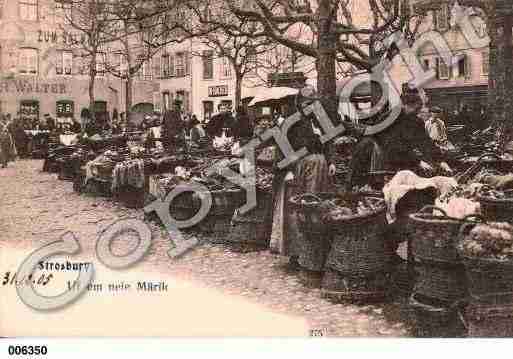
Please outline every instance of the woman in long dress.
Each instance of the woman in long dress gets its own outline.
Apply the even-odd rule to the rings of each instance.
[[[314,114],[304,117],[291,127],[287,134],[292,147],[296,150],[307,148],[308,154],[286,168],[281,169],[276,166],[273,187],[274,200],[273,217],[273,225],[270,244],[271,252],[289,257],[291,267],[300,267],[319,272],[324,263],[304,255],[304,239],[299,229],[295,213],[291,211],[289,201],[291,197],[297,194],[329,192],[333,190],[332,181],[329,175],[334,175],[335,166],[330,163],[331,157],[331,146],[323,145],[316,130]],[[278,149],[275,159],[276,164],[284,158]]]
[[[16,154],[16,150],[13,139],[10,132],[10,123],[6,118],[2,118],[0,122],[0,163],[3,168],[7,167],[8,162],[15,160]]]

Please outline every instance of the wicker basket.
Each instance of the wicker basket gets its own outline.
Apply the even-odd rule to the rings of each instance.
[[[463,261],[466,271],[469,294],[472,301],[487,304],[506,304],[513,303],[513,261],[502,261],[464,256]]]
[[[292,210],[296,211],[299,230],[301,234],[296,240],[299,253],[299,262],[302,268],[315,272],[324,270],[326,259],[330,249],[330,243],[331,239],[329,227],[322,218],[322,214],[320,210],[320,203],[325,199],[329,199],[334,198],[334,194],[324,194],[304,194],[295,196],[290,199]]]
[[[266,210],[261,210],[257,209],[243,215],[242,215],[236,210],[231,222],[230,232],[227,238],[227,244],[228,242],[233,250],[239,252],[249,252],[263,250],[268,247],[272,225],[271,214],[270,209]]]
[[[505,306],[493,306],[469,305],[461,312],[461,318],[467,330],[468,337],[481,337],[490,338],[513,337],[513,305]]]
[[[114,193],[114,198],[118,201],[122,202],[127,208],[143,208],[145,201],[145,188],[136,188],[126,185],[128,186],[123,186],[117,190],[115,194]]]
[[[442,304],[451,305],[465,298],[467,294],[467,289],[465,273],[465,268],[461,265],[441,265],[437,263],[429,262],[415,262],[415,269],[418,274],[416,278],[414,289],[414,293],[437,301]]]
[[[389,261],[390,254],[387,250],[384,239],[386,220],[386,206],[383,199],[370,197],[370,199],[376,202],[378,206],[376,211],[365,215],[357,215],[341,221],[331,221],[329,227],[332,233],[331,249],[327,258],[326,267],[330,268],[344,275],[349,275],[366,276],[378,272],[386,272],[387,265]],[[356,195],[355,200],[363,197]]]
[[[513,260],[508,260],[504,261],[486,258],[472,257],[465,254],[458,248],[459,253],[466,271],[466,275],[470,300],[474,304],[492,305],[513,304]],[[466,223],[461,226],[458,240],[463,241],[470,231],[477,223]]]
[[[464,326],[459,317],[457,309],[454,307],[435,306],[423,303],[416,295],[412,295],[409,300],[409,305],[411,312],[411,319],[413,326],[413,333],[416,337],[425,338],[457,338],[466,336],[465,326]]]
[[[481,194],[483,195],[478,196],[482,213],[485,218],[489,221],[496,222],[508,222],[513,223],[513,198],[502,199],[498,199],[488,196]]]
[[[459,256],[456,249],[456,242],[463,220],[461,220],[449,217],[444,210],[433,206],[425,206],[420,212],[410,215],[409,231],[411,235],[411,249],[412,253],[415,257],[424,261],[430,261],[440,263],[444,263],[455,264],[460,262]],[[425,213],[435,211],[441,212],[442,216],[436,216],[431,213]]]
[[[387,278],[385,273],[379,272],[366,276],[345,275],[331,268],[327,268],[322,279],[321,292],[321,296],[335,303],[349,302],[358,303],[365,303],[382,301],[386,298]]]

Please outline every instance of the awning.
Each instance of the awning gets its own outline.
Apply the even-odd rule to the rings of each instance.
[[[264,88],[257,94],[255,96],[248,105],[253,106],[257,104],[261,104],[267,102],[280,100],[286,97],[290,96],[294,96],[298,94],[299,90],[297,89],[286,87],[270,87],[268,88]]]

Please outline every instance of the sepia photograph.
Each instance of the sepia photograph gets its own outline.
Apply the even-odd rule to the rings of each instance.
[[[513,116],[513,43],[513,0],[0,0],[0,338],[312,338],[513,338]],[[6,356],[46,355],[47,348],[29,341],[9,346]]]

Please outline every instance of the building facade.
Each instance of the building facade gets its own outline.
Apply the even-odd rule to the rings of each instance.
[[[0,112],[15,114],[19,113],[27,117],[39,117],[47,113],[58,118],[65,117],[79,117],[82,109],[89,107],[89,76],[79,52],[72,45],[72,37],[78,37],[82,35],[75,32],[66,23],[63,5],[53,0],[0,0]],[[124,113],[126,94],[126,83],[102,70],[100,62],[96,67],[99,71],[95,83],[95,110],[99,112],[111,112],[115,109]],[[152,103],[153,84],[150,78],[141,78],[136,80],[132,95],[134,105],[140,103]]]
[[[432,43],[426,42],[419,47],[417,57],[425,69],[433,69],[437,76],[423,86],[431,105],[442,107],[446,112],[456,114],[464,108],[477,112],[484,111],[487,105],[489,64],[489,50],[488,46],[473,47],[467,40],[461,29],[455,22],[453,10],[456,2],[449,0],[435,7],[428,7],[424,11],[425,16],[417,38],[421,39],[423,34],[434,31],[442,35],[451,53],[440,52]],[[400,55],[393,60],[394,65],[391,71],[391,76],[398,89],[401,85],[412,80],[412,75],[405,62]],[[487,35],[486,23],[477,12],[471,12],[470,19],[477,35],[482,38]],[[457,56],[459,61],[451,67],[442,60],[446,55]],[[418,0],[419,5],[430,4],[430,0]]]
[[[204,121],[219,111],[220,107],[236,110],[236,77],[231,63],[227,58],[218,56],[216,51],[198,40],[189,40],[182,43],[164,47],[152,60],[152,66],[154,70],[154,77],[157,78],[153,97],[155,108],[161,112],[172,107],[174,100],[181,100],[184,111],[196,115],[200,121]],[[260,54],[255,60],[251,70],[244,77],[241,85],[241,99],[247,99],[263,93],[270,86],[284,86],[295,87],[297,81],[304,83],[307,79],[303,70],[311,69],[313,61],[308,59],[284,60],[278,65],[270,60],[275,60],[277,56],[276,51],[272,51],[267,54]],[[309,70],[309,78],[315,78],[315,73]],[[278,54],[283,59],[288,59],[284,54]]]

